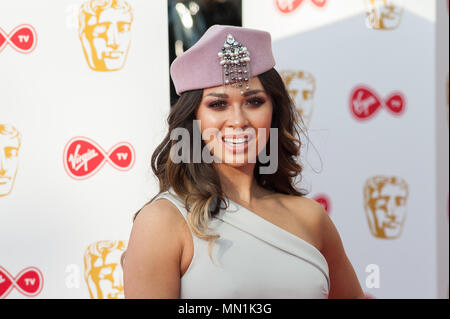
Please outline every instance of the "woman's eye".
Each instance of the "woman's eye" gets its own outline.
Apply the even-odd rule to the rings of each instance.
[[[208,107],[213,109],[217,109],[224,108],[227,106],[227,102],[223,100],[218,100],[208,104]],[[246,105],[257,106],[259,106],[265,103],[265,100],[261,98],[253,98],[246,101]]]
[[[263,99],[259,98],[253,98],[255,99],[251,99],[246,102],[251,105],[258,106],[263,104],[266,102]]]
[[[224,101],[222,101],[218,100],[220,101],[216,101],[209,103],[208,107],[209,105],[209,107],[214,109],[217,108],[221,108],[226,106],[226,102]]]

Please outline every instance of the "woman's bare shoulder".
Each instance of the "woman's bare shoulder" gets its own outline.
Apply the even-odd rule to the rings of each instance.
[[[165,198],[158,198],[150,203],[146,204],[140,211],[135,220],[135,222],[144,223],[151,222],[149,221],[155,222],[182,225],[184,221],[184,217],[175,205],[169,200]]]
[[[139,212],[134,221],[130,236],[130,244],[133,248],[155,246],[168,245],[177,251],[182,246],[183,242],[183,228],[185,224],[184,218],[176,206],[167,199],[162,198],[145,205]]]
[[[324,223],[328,217],[326,212],[321,204],[314,200],[304,196],[290,195],[284,195],[281,197],[284,204],[295,218],[300,222],[308,226],[310,230],[320,237],[323,227]]]
[[[326,213],[321,204],[314,200],[304,196],[290,195],[283,194],[279,194],[278,199],[282,204],[299,217],[306,218],[314,220],[321,220]]]
[[[175,206],[168,199],[158,199],[144,206],[136,217],[134,221],[124,261],[124,284],[125,294],[127,298],[177,298],[179,290],[179,285],[180,263],[183,245],[181,228],[184,222],[184,218]]]

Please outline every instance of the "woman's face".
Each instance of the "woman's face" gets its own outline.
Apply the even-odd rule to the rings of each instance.
[[[200,121],[202,136],[205,143],[218,162],[238,167],[250,163],[256,163],[257,156],[264,148],[269,138],[273,107],[270,96],[266,93],[258,77],[253,77],[250,81],[250,89],[242,95],[240,88],[234,88],[229,85],[210,88],[204,89],[202,101],[196,111],[196,119]]]

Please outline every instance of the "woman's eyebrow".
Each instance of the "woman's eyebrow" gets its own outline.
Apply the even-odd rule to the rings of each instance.
[[[225,99],[229,97],[227,94],[219,93],[210,93],[205,96],[212,96],[220,98],[224,98]],[[252,90],[244,93],[243,95],[246,97],[253,95],[254,95],[261,92],[266,92],[263,90],[259,90],[259,89],[257,90]]]
[[[265,91],[264,90],[256,89],[258,90],[253,90],[246,92],[243,94],[245,97],[249,96],[254,95],[261,92],[265,93]]]
[[[205,96],[211,96],[221,98],[227,99],[229,96],[227,94],[217,93],[210,93]]]

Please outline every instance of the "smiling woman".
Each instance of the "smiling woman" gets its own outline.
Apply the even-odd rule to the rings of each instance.
[[[298,128],[299,119],[282,79],[274,67],[270,34],[262,31],[236,27],[216,25],[210,28],[196,44],[173,62],[171,72],[179,98],[168,116],[169,132],[152,156],[152,170],[159,180],[160,192],[136,214],[127,252],[122,258],[124,270],[124,290],[126,298],[290,298],[363,297],[363,293],[345,253],[337,231],[320,204],[304,197],[305,193],[295,187],[294,178],[301,174],[302,168],[298,161],[301,146]],[[189,151],[182,162],[173,161],[173,150],[180,141],[172,133],[180,127],[189,133]],[[193,160],[203,149],[215,159],[211,162]],[[268,153],[269,165],[262,161],[263,153]],[[274,163],[276,169],[268,173],[265,169]],[[201,143],[196,144],[195,137],[200,135]]]
[[[256,150],[257,145],[264,147],[268,142],[272,119],[273,107],[270,96],[266,93],[259,79],[256,77],[251,80],[253,90],[241,95],[238,89],[231,89],[227,88],[223,94],[223,87],[204,89],[202,102],[196,111],[196,118],[200,121],[201,125],[200,129],[203,133],[206,129],[215,129],[219,134],[211,139],[209,135],[203,137],[208,146],[212,148],[215,155],[219,157],[220,161],[229,164],[234,162],[244,164],[250,161],[248,149],[252,149],[251,156],[254,164],[256,157],[263,149]],[[219,150],[218,156],[214,150]]]

